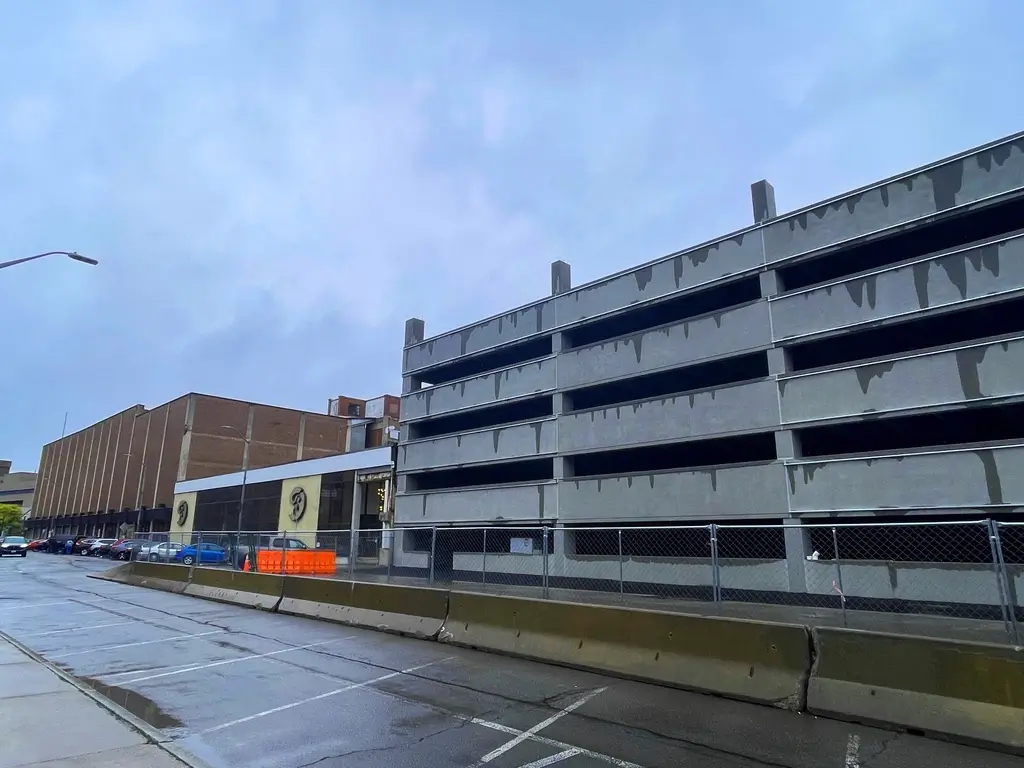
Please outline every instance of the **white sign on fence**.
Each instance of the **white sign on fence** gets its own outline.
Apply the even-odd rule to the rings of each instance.
[[[514,537],[510,539],[510,553],[517,554],[533,554],[533,542],[532,538],[520,538]]]

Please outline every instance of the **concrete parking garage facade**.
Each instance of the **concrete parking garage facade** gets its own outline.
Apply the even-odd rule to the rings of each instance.
[[[407,321],[403,362],[402,432],[397,460],[397,526],[547,525],[556,527],[753,521],[795,526],[785,543],[788,557],[802,559],[810,552],[800,521],[1015,517],[1024,500],[1024,236],[1024,137],[1016,135],[788,214],[777,215],[773,188],[764,180],[751,186],[754,226],[580,287],[571,287],[569,264],[554,263],[549,298],[428,339],[422,319]]]

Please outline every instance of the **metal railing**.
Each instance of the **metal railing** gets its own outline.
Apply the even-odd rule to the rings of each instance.
[[[638,604],[666,610],[715,612],[780,620],[812,620],[893,631],[957,635],[974,639],[1020,641],[1019,625],[1024,619],[1024,522],[967,521],[858,524],[728,525],[620,527],[432,527],[367,530],[199,532],[184,535],[150,534],[165,542],[135,555],[139,559],[190,565],[302,574],[310,558],[295,553],[317,551],[317,571],[305,575],[431,586],[563,600]]]

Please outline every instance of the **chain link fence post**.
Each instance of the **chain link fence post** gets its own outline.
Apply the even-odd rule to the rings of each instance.
[[[482,572],[481,576],[482,580],[482,585],[486,585],[487,581],[486,579],[487,575],[486,562],[487,564],[487,528],[483,528],[482,556]]]
[[[549,541],[549,530],[546,525],[542,530],[543,564],[543,595],[546,600],[549,596],[549,575],[548,571],[549,563],[548,557]]]
[[[624,595],[624,575],[623,552],[623,538],[622,529],[617,529],[618,547],[619,581],[619,591],[620,597]]]
[[[993,562],[993,567],[996,578],[1003,619],[1010,642],[1015,645],[1019,644],[1019,639],[1015,607],[1008,580],[998,523],[990,519],[987,522]]]
[[[189,566],[188,581],[191,585],[193,581],[194,571],[196,564],[201,556],[202,548],[203,534],[201,530],[197,535],[197,539],[195,543],[195,555],[192,562]]]
[[[833,553],[836,572],[836,580],[833,585],[833,589],[839,594],[844,627],[848,627],[845,593],[843,588],[842,573],[840,561],[837,532],[836,528],[832,526],[831,531],[833,546]]]
[[[436,548],[437,528],[434,526],[431,527],[431,542],[428,567],[428,584],[433,587],[434,581],[434,576],[435,556]]]
[[[398,538],[395,527],[382,529],[382,543],[385,536],[387,536],[389,545],[388,552],[388,560],[386,576],[386,583],[391,583],[392,571]]]
[[[712,598],[715,603],[721,602],[722,597],[721,582],[721,573],[719,561],[718,540],[718,527],[716,523],[709,526],[709,531],[711,554],[712,581],[711,585],[712,589]]]

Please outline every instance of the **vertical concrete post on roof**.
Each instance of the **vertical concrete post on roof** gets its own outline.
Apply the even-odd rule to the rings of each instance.
[[[558,260],[551,263],[551,295],[554,296],[567,292],[571,289],[571,265],[561,260]]]
[[[424,320],[417,318],[408,318],[405,324],[405,331],[404,344],[406,347],[420,343],[424,340],[425,334],[425,324]],[[403,376],[403,383],[402,394],[408,394],[421,388],[421,382],[416,376]]]
[[[773,186],[767,180],[761,180],[751,184],[751,196],[754,220],[754,224],[760,224],[777,217],[775,194]]]

